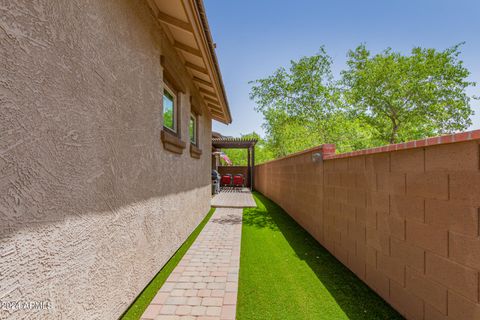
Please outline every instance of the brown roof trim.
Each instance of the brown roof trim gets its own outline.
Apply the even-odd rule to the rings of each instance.
[[[232,118],[223,81],[215,50],[213,41],[211,33],[208,22],[206,16],[205,8],[202,0],[195,0],[195,2],[200,18],[207,41],[211,56],[214,63],[215,71],[217,73],[221,88],[223,97],[225,102],[228,114],[228,124],[232,123]]]

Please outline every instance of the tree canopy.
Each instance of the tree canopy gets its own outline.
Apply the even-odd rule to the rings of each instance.
[[[475,84],[466,80],[470,73],[458,58],[460,44],[442,51],[431,49],[413,48],[410,55],[404,55],[393,51],[389,48],[378,54],[372,56],[365,45],[360,45],[354,50],[348,52],[348,69],[342,72],[341,84],[345,100],[351,111],[366,121],[374,130],[374,135],[383,143],[395,143],[435,135],[444,134],[466,129],[471,123],[470,118],[473,112],[469,105],[470,99],[464,89]]]
[[[359,121],[345,110],[341,102],[341,91],[333,76],[331,68],[333,61],[322,47],[316,55],[309,57],[304,57],[297,61],[291,61],[290,69],[280,68],[269,77],[251,82],[253,85],[250,97],[257,103],[256,110],[262,113],[265,120],[264,125],[267,135],[267,145],[271,147],[276,157],[281,156],[313,146],[334,141],[340,151],[349,151],[367,146],[364,142],[368,133],[363,127],[365,124]]]
[[[333,60],[322,46],[315,56],[301,58],[297,61],[291,61],[289,68],[279,68],[271,76],[251,82],[252,86],[250,97],[257,105],[256,110],[263,114],[266,138],[262,143],[269,156],[278,157],[324,143],[336,143],[338,151],[343,152],[464,130],[471,124],[470,118],[473,112],[470,106],[470,98],[464,90],[469,86],[475,86],[473,82],[467,80],[470,74],[459,58],[460,52],[460,44],[442,51],[434,49],[413,48],[410,54],[406,55],[394,51],[389,48],[373,56],[363,44],[347,53],[347,69],[340,72],[340,77],[336,81],[332,72]]]

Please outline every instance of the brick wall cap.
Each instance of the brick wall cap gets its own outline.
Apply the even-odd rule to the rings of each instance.
[[[469,141],[480,140],[480,130],[474,130],[472,131],[463,132],[447,135],[427,138],[401,143],[382,146],[339,154],[335,154],[335,144],[325,144],[317,146],[282,157],[259,164],[259,166],[265,164],[287,159],[292,157],[296,157],[301,155],[318,151],[322,151],[323,155],[323,160],[330,160],[375,154],[420,148],[429,146],[449,144]]]
[[[287,155],[283,157],[264,162],[260,164],[259,164],[255,166],[260,166],[266,164],[282,160],[310,153],[317,151],[321,151],[323,154],[323,158],[325,159],[331,155],[335,155],[335,151],[336,145],[334,144],[325,144],[317,146],[307,149]]]
[[[339,154],[325,154],[324,160],[328,160],[344,158],[390,152],[402,150],[421,148],[429,146],[448,144],[462,142],[471,141],[480,139],[480,130],[476,130],[465,132],[435,137],[431,137],[413,141],[377,147],[350,152]]]

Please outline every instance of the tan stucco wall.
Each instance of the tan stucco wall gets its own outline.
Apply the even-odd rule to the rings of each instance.
[[[211,121],[205,113],[200,119],[200,144],[203,154],[200,161],[191,157],[187,147],[181,156],[164,151],[160,138],[162,123],[160,54],[166,55],[171,60],[178,60],[144,1],[113,0],[105,1],[3,1],[0,9],[0,301],[50,301],[54,309],[41,311],[18,311],[13,315],[0,309],[0,318],[31,319],[115,319],[120,316],[206,214],[210,205]],[[188,85],[182,108],[182,137],[188,137],[187,125],[190,108],[188,96],[192,87],[181,64],[175,66],[176,75]]]
[[[426,145],[426,141],[418,141],[411,145],[420,146],[406,150],[391,147],[392,151],[386,152],[367,153],[315,162],[315,154],[324,150],[319,148],[260,165],[255,168],[255,188],[277,203],[331,253],[403,315],[408,319],[440,319],[463,320],[480,319],[479,289],[480,269],[480,131],[449,136],[440,144],[441,138],[432,138],[436,145]],[[471,141],[450,143],[466,136],[473,136]]]

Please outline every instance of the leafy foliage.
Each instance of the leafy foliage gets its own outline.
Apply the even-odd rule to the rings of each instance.
[[[266,121],[264,125],[270,145],[273,149],[276,156],[283,156],[292,152],[304,149],[310,146],[335,141],[341,151],[346,151],[356,147],[362,147],[357,145],[358,131],[360,123],[355,123],[341,106],[340,100],[341,94],[333,78],[331,67],[333,62],[322,46],[318,54],[311,57],[304,57],[297,61],[292,61],[289,70],[280,67],[272,76],[262,79],[253,82],[251,97],[257,104],[257,110],[263,114]]]
[[[414,48],[409,56],[387,49],[373,57],[364,44],[353,50],[348,52],[347,69],[341,72],[341,78],[336,82],[332,73],[333,61],[322,46],[316,55],[290,62],[289,68],[279,68],[271,76],[251,82],[252,88],[250,96],[257,104],[256,110],[263,114],[265,120],[263,126],[266,132],[265,147],[274,157],[279,157],[323,143],[336,143],[338,151],[344,152],[453,132],[466,129],[471,123],[470,117],[473,113],[470,104],[470,98],[465,92],[466,87],[476,85],[466,80],[470,74],[459,58],[460,44],[442,51],[431,49]]]
[[[474,113],[469,105],[470,99],[465,92],[465,88],[475,84],[466,80],[470,73],[458,58],[460,44],[440,52],[434,49],[424,49],[417,47],[412,49],[411,55],[405,56],[393,51],[389,48],[372,57],[365,45],[361,45],[348,53],[348,69],[342,72],[342,82],[345,99],[351,110],[363,119],[375,129],[375,135],[380,141],[392,143],[453,132],[466,129],[471,123],[470,116]]]

